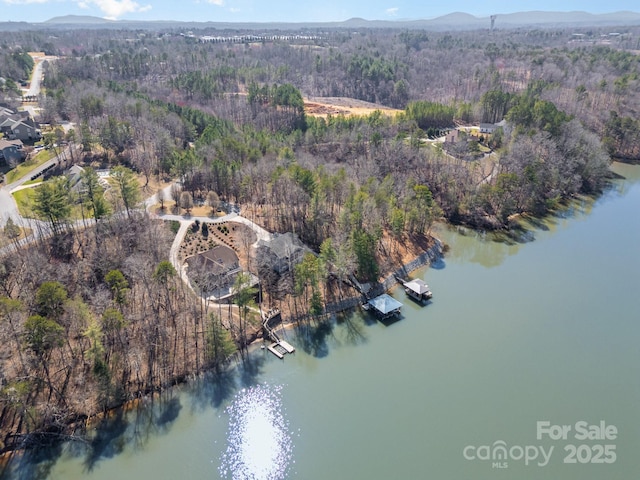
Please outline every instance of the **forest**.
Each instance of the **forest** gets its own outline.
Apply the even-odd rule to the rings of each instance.
[[[0,452],[36,446],[79,430],[91,416],[225,365],[237,349],[246,349],[246,331],[218,313],[206,310],[196,294],[184,285],[168,257],[175,230],[138,207],[140,200],[156,193],[151,184],[176,181],[171,197],[178,207],[211,204],[212,198],[241,207],[241,213],[271,232],[294,232],[310,250],[284,281],[259,262],[255,271],[270,302],[286,298],[316,322],[322,321],[324,304],[344,298],[343,286],[350,277],[374,282],[395,266],[389,263],[405,245],[425,240],[435,222],[445,221],[481,229],[511,229],[520,215],[546,215],[576,195],[597,195],[608,183],[611,158],[640,161],[640,56],[640,28],[627,28],[614,38],[599,29],[430,32],[383,29],[316,31],[312,37],[249,43],[204,43],[183,31],[81,30],[51,36],[45,31],[0,33],[0,105],[18,107],[17,90],[33,66],[29,51],[41,51],[59,58],[46,64],[39,122],[49,126],[46,142],[79,146],[70,162],[86,166],[86,188],[79,194],[56,172],[36,190],[34,212],[48,233],[29,245],[18,244],[12,222],[4,226],[5,248],[0,259]],[[305,110],[305,99],[352,99],[381,107],[368,115],[312,115]],[[478,136],[462,133],[450,144],[433,140],[460,128],[501,122],[499,129]],[[117,195],[106,200],[95,173],[96,168],[113,169]],[[239,318],[251,312],[254,292],[247,287],[237,301]],[[61,123],[72,122],[73,128],[63,132]]]

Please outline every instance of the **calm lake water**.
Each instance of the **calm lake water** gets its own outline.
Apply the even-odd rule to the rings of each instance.
[[[248,366],[218,380],[171,392],[164,400],[136,415],[116,419],[110,427],[99,431],[90,448],[71,444],[38,459],[24,458],[14,478],[83,479],[214,479],[420,479],[631,479],[640,472],[640,306],[640,167],[615,165],[616,172],[626,177],[596,201],[583,200],[556,217],[531,226],[520,242],[497,242],[470,232],[437,232],[451,248],[440,265],[413,273],[427,281],[435,295],[431,304],[421,307],[406,298],[398,288],[391,294],[404,303],[402,319],[388,326],[355,313],[330,327],[308,332],[287,332],[287,338],[298,350],[280,361],[265,350],[257,350]],[[565,427],[566,438],[550,438],[546,430],[538,440],[537,421]],[[608,438],[584,439],[580,434],[588,424],[596,437],[603,421]]]

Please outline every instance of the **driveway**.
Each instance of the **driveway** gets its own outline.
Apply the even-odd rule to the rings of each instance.
[[[30,180],[33,176],[38,174],[53,165],[57,165],[61,156],[68,155],[70,147],[68,147],[55,157],[41,165],[13,183],[7,185],[3,185],[0,189],[0,228],[4,226],[8,218],[12,218],[14,222],[20,225],[24,225],[28,224],[27,219],[23,219],[20,214],[15,200],[11,194],[22,186],[26,182]]]

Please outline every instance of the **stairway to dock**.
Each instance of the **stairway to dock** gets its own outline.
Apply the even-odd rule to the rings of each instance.
[[[282,314],[278,309],[270,309],[263,317],[263,328],[269,338],[273,343],[266,348],[278,358],[283,359],[285,354],[291,354],[295,352],[295,348],[284,340],[280,339],[273,329],[269,326],[269,322]]]

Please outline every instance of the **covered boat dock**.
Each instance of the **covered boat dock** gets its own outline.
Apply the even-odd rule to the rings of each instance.
[[[366,305],[367,310],[372,311],[379,319],[384,320],[394,316],[398,315],[403,304],[387,294],[383,294],[368,301]]]
[[[417,301],[422,302],[431,299],[433,295],[428,286],[425,282],[420,279],[417,279],[409,281],[403,282],[404,289],[406,294],[410,297]]]

